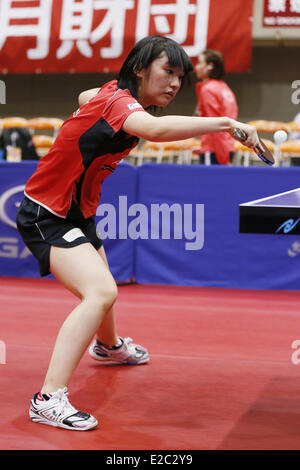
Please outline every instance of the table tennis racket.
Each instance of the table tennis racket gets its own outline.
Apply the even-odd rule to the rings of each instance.
[[[270,150],[269,150],[261,139],[259,139],[261,147],[262,147],[263,151],[259,148],[258,147],[254,147],[253,149],[259,158],[265,163],[269,165],[273,165],[275,162],[274,158]],[[248,136],[247,136],[246,132],[241,129],[237,128],[234,128],[233,132],[233,136],[238,140],[242,142],[246,140]]]

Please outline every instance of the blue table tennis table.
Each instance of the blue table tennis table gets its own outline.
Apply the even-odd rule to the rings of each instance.
[[[240,225],[239,229],[240,233],[259,233],[283,235],[300,235],[300,187],[292,190],[281,193],[275,195],[244,203],[239,205]]]

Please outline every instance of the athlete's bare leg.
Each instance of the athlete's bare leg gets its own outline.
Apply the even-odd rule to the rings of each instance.
[[[116,328],[116,324],[114,306],[106,314],[96,334],[97,339],[99,339],[104,345],[109,347],[116,345],[118,341],[118,337]],[[104,261],[108,268],[108,262],[103,245],[98,251],[101,257]]]
[[[117,297],[117,287],[106,263],[90,243],[86,243],[72,248],[51,247],[50,256],[50,269],[54,276],[68,289],[80,298],[81,302],[69,315],[63,324],[58,335],[41,393],[50,393],[67,386],[82,356],[106,315],[108,313],[108,319],[104,324],[103,334],[105,339],[105,331],[110,331],[114,324],[114,315],[112,307]]]

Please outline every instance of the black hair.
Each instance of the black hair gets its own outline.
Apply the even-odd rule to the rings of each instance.
[[[224,59],[223,55],[220,51],[208,49],[203,52],[207,64],[212,64],[213,66],[212,70],[210,72],[209,77],[215,79],[220,80],[224,79],[226,73],[225,68]]]
[[[175,41],[170,38],[155,35],[144,38],[137,42],[125,60],[118,76],[118,87],[122,89],[129,89],[130,93],[138,100],[138,83],[136,73],[149,67],[153,61],[159,57],[162,52],[166,52],[170,66],[182,68],[184,75],[182,82],[183,85],[184,78],[193,70],[192,62],[182,47]]]

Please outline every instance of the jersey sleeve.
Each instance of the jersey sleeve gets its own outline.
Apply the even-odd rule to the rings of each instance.
[[[113,128],[115,132],[118,132],[121,128],[127,117],[134,112],[140,111],[145,112],[144,108],[142,106],[135,98],[128,94],[128,96],[124,90],[118,90],[115,94],[113,98],[108,102],[103,112],[102,118]]]

